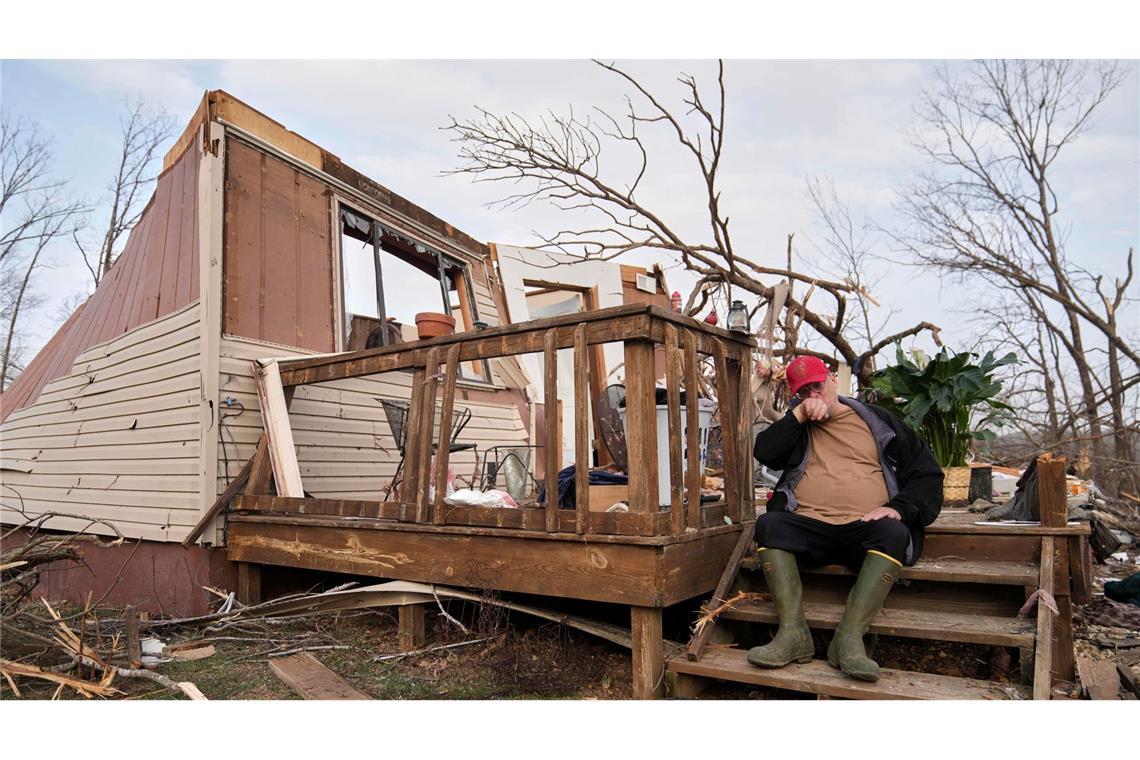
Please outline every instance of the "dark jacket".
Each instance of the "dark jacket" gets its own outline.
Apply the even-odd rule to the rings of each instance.
[[[911,546],[907,549],[906,564],[913,565],[921,554],[925,528],[935,520],[941,510],[943,499],[943,472],[923,440],[896,415],[879,407],[866,405],[854,399],[840,396],[840,402],[852,408],[868,426],[876,443],[889,497],[887,505],[898,512],[911,533]],[[783,472],[767,505],[768,511],[795,511],[797,506],[794,490],[805,470],[809,452],[811,423],[800,423],[790,410],[786,415],[758,434],[754,445],[754,456],[763,465]]]

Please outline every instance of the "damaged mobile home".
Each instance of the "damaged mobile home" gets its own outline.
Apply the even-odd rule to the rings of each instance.
[[[450,516],[425,503],[429,463],[422,446],[432,437],[417,414],[429,388],[464,417],[447,465],[474,485],[476,465],[495,447],[527,446],[557,430],[590,430],[594,425],[572,412],[565,425],[547,425],[542,404],[527,404],[528,374],[517,357],[553,343],[556,354],[625,340],[626,381],[653,389],[654,338],[693,332],[689,350],[718,351],[740,377],[748,341],[713,328],[678,326],[665,310],[634,302],[593,312],[586,323],[573,314],[520,325],[506,325],[504,298],[486,246],[346,166],[341,160],[221,91],[209,92],[165,161],[154,195],[110,274],[3,395],[4,523],[51,512],[50,529],[81,530],[91,517],[112,522],[130,538],[140,538],[150,580],[123,576],[122,592],[144,598],[153,591],[191,610],[203,584],[232,585],[235,569],[266,563],[601,600],[634,606],[660,638],[660,608],[710,590],[735,539],[743,502],[691,510],[694,535],[678,535],[652,495],[631,496],[629,513],[578,510],[456,508]],[[204,524],[189,557],[180,546],[254,454],[264,435],[253,360],[281,359],[281,376],[292,392],[287,420],[305,496],[355,512],[352,517],[301,517],[273,500],[288,488],[265,478],[255,457],[246,493],[229,506],[237,511]],[[414,320],[418,312],[442,312],[456,321],[441,350],[420,348]],[[558,442],[559,461],[535,456],[530,468],[556,471],[589,448],[588,433]],[[628,409],[631,430],[653,412],[651,390]],[[424,370],[454,359],[450,345],[461,346],[446,383]],[[379,501],[401,467],[400,501]],[[122,560],[91,560],[93,569],[112,573]],[[386,289],[396,271],[416,286]],[[403,402],[405,418],[394,420],[387,401]],[[660,278],[651,276],[653,297],[664,298]],[[640,454],[658,461],[647,440]],[[381,530],[360,530],[362,516]],[[378,348],[363,350],[370,334]]]

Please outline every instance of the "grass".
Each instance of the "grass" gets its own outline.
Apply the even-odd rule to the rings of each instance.
[[[377,655],[398,654],[395,614],[384,610],[350,613],[330,613],[274,627],[271,633],[281,638],[315,633],[314,643],[328,646],[330,641],[347,648],[313,651],[312,655],[355,687],[375,699],[626,699],[632,696],[629,651],[554,624],[539,624],[523,615],[497,616],[492,621],[480,620],[477,606],[454,613],[467,612],[470,634],[463,633],[437,613],[428,612],[428,647],[474,639],[489,639],[467,646],[376,662]],[[301,698],[271,672],[265,652],[273,647],[268,637],[257,641],[216,641],[214,655],[194,661],[174,660],[161,664],[156,670],[177,682],[190,681],[210,700],[280,700]],[[114,684],[123,699],[152,700],[186,699],[182,694],[159,688],[149,679],[119,679]],[[23,678],[18,684],[24,699],[51,699],[55,685]],[[185,631],[160,637],[170,645],[204,636],[202,631]],[[15,698],[7,684],[0,682],[0,699]],[[83,699],[73,691],[63,690],[60,699]],[[105,609],[99,617],[113,619],[115,611]],[[281,645],[292,649],[296,642]]]

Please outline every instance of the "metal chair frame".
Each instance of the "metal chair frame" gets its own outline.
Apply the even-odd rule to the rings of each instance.
[[[380,400],[396,446],[400,454],[400,460],[395,473],[385,492],[386,501],[394,491],[398,493],[398,487],[406,458],[407,430],[410,413],[410,402],[406,400],[385,398]],[[456,440],[471,419],[472,413],[468,407],[455,407],[452,416],[452,429],[448,449],[451,453],[467,450],[477,450],[477,443],[457,443]],[[438,450],[442,405],[437,403],[433,417],[432,451]]]

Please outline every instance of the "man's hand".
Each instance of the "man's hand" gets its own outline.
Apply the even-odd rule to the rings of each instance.
[[[830,415],[826,402],[819,398],[812,397],[805,400],[793,409],[793,413],[798,421],[802,423],[809,421],[822,421],[828,419]]]
[[[861,518],[861,522],[869,522],[887,518],[901,521],[901,515],[895,509],[885,506],[874,509]]]

